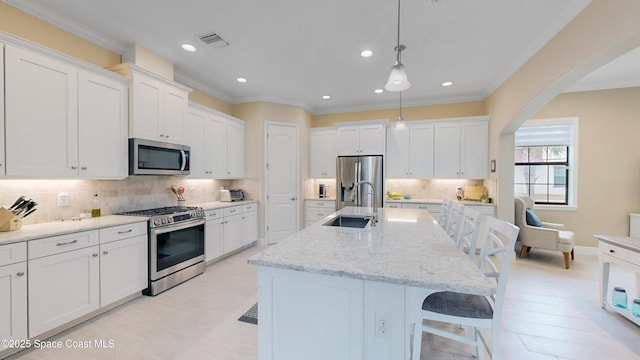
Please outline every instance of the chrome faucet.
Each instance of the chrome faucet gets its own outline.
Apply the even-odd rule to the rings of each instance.
[[[371,226],[375,226],[378,216],[378,212],[376,195],[376,191],[375,187],[371,182],[367,181],[360,181],[355,184],[354,185],[353,190],[351,193],[351,201],[354,201],[356,192],[354,191],[362,184],[366,184],[370,185],[372,190],[373,210],[372,222]]]

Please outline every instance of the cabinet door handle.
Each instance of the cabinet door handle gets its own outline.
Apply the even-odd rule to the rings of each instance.
[[[132,231],[132,229],[129,229],[125,231],[118,231],[118,234],[124,234],[131,233]]]
[[[611,253],[615,253],[615,250],[611,249],[608,251]]]
[[[23,272],[18,272],[16,275],[19,277],[23,276],[26,274]]]
[[[72,171],[73,170],[76,170],[77,168],[77,166],[71,166]]]
[[[91,255],[95,258],[96,256],[97,258],[99,254],[97,253],[95,253]]]
[[[87,168],[88,167],[85,166],[81,167],[81,170],[87,170]]]
[[[56,246],[64,246],[73,244],[77,243],[78,240],[73,240],[73,241],[57,243]]]
[[[109,251],[105,250],[103,251],[103,255],[105,255],[109,254]]]

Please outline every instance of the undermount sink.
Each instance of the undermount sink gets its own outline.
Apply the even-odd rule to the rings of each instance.
[[[368,217],[348,216],[346,215],[340,215],[323,224],[325,226],[349,227],[352,228],[362,228],[366,227],[370,220],[370,218]]]

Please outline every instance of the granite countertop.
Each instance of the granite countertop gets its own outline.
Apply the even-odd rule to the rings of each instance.
[[[385,198],[384,202],[393,203],[422,203],[442,205],[442,199],[416,199],[412,198],[408,200],[406,199],[392,200]],[[459,200],[450,200],[455,201],[460,203],[464,205],[478,205],[493,206],[497,205],[494,203],[482,203],[481,201],[465,200],[457,201]]]
[[[496,289],[495,281],[488,279],[465,254],[458,248],[427,211],[418,209],[406,209],[380,208],[379,213],[379,223],[374,227],[368,225],[364,229],[344,228],[321,225],[337,214],[335,213],[270,247],[249,259],[249,263],[255,265],[273,267],[329,275],[434,289],[454,291],[480,295],[492,295]],[[371,208],[348,207],[337,212],[344,215],[370,215]]]
[[[236,206],[253,203],[257,203],[256,202],[255,200],[241,200],[243,201],[225,202],[218,201],[214,202],[202,203],[197,203],[189,206],[197,206],[203,208],[203,210],[212,210],[216,209],[229,207]]]
[[[597,235],[593,235],[598,239],[605,242],[622,247],[635,252],[640,252],[640,238],[636,238],[623,236]]]
[[[28,225],[24,225],[21,229],[12,231],[0,232],[0,245],[26,241],[46,237],[61,235],[77,232],[122,225],[139,222],[147,221],[148,217],[135,216],[113,215],[108,215],[100,217],[80,220],[55,221]]]

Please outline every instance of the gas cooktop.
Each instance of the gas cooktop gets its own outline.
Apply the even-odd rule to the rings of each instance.
[[[167,226],[188,221],[194,221],[204,219],[204,212],[202,208],[193,206],[171,206],[169,207],[139,210],[121,213],[119,215],[142,216],[151,218],[149,224],[152,228],[156,227]]]

